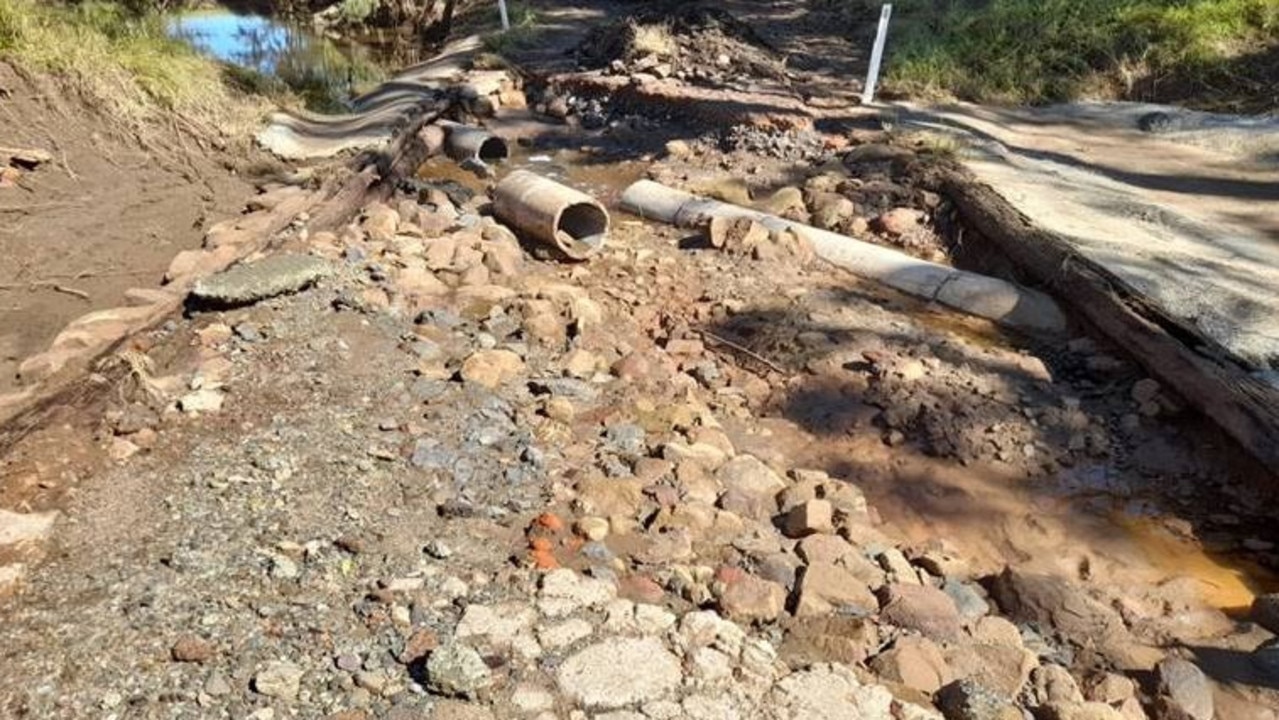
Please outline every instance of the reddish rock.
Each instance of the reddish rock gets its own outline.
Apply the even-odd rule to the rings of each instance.
[[[813,563],[804,568],[798,582],[798,599],[795,610],[796,616],[807,617],[828,614],[841,607],[863,614],[873,614],[878,608],[878,603],[866,584],[842,568],[828,563]]]
[[[882,621],[908,629],[915,630],[932,639],[947,641],[960,638],[962,623],[958,610],[950,596],[938,589],[928,586],[904,584],[891,584],[880,590],[883,603],[880,615]]]
[[[419,628],[406,641],[404,647],[399,656],[399,661],[406,665],[413,663],[425,657],[440,645],[437,635],[429,629]]]
[[[913,208],[899,207],[884,213],[875,218],[871,224],[872,229],[890,236],[902,236],[919,227],[925,217],[925,212]]]
[[[665,600],[665,591],[657,582],[647,576],[639,575],[629,575],[618,581],[618,596],[637,603],[659,605]]]
[[[171,648],[171,655],[174,660],[180,662],[202,663],[211,659],[215,653],[214,647],[207,641],[195,635],[187,635],[178,639]]]
[[[870,661],[870,667],[882,678],[930,694],[951,682],[954,678],[939,647],[929,639],[915,636],[904,636],[899,638],[890,649],[878,655]]]
[[[721,611],[729,618],[740,622],[765,621],[774,620],[782,614],[785,608],[786,590],[782,585],[743,573],[738,577],[734,575],[728,583],[721,580],[716,585],[718,605]]]

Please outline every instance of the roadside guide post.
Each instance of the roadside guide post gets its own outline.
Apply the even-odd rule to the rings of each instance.
[[[868,105],[873,102],[887,37],[888,29],[892,11],[892,4],[884,4],[882,8],[866,81],[862,97],[862,104]]]
[[[498,0],[498,3],[501,20],[502,28],[505,31],[510,29],[509,17],[507,7],[506,0]]]

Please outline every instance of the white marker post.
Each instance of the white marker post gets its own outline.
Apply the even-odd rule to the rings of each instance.
[[[873,102],[887,37],[888,29],[892,11],[892,4],[884,4],[882,8],[866,81],[862,97],[862,104],[868,105]]]
[[[506,0],[498,0],[498,4],[503,32],[509,30],[510,26]]]

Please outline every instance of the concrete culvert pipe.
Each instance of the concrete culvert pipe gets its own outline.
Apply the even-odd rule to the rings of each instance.
[[[621,207],[640,216],[687,228],[701,228],[713,218],[745,218],[757,222],[772,232],[789,230],[808,238],[818,256],[857,275],[880,282],[900,291],[954,308],[1020,330],[1060,334],[1066,327],[1065,317],[1053,299],[1043,293],[1002,280],[918,259],[900,252],[754,210],[694,195],[642,179],[626,189],[621,199]]]
[[[496,216],[529,238],[547,245],[569,260],[586,260],[603,249],[610,224],[610,218],[604,207],[589,195],[527,171],[520,170],[511,173],[494,188],[493,210]]]
[[[438,123],[445,131],[444,151],[453,160],[460,163],[468,160],[481,162],[486,164],[504,162],[509,156],[509,148],[506,141],[483,128],[449,121],[442,121]]]

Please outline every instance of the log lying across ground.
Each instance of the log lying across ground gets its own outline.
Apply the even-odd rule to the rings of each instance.
[[[1075,251],[1070,244],[1055,234],[1039,228],[991,188],[960,169],[945,174],[940,189],[955,203],[964,221],[997,247],[1005,256],[1122,347],[1155,378],[1171,388],[1217,424],[1274,475],[1279,477],[1279,389],[1253,375],[1247,366],[1219,348],[1212,356],[1198,350],[1215,344],[1198,336],[1128,289],[1119,278]]]

